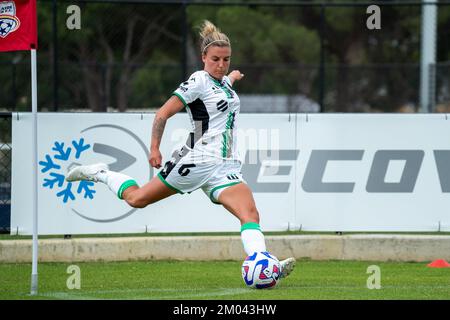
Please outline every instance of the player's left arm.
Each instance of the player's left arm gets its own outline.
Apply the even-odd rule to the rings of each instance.
[[[237,81],[241,80],[244,76],[239,70],[233,70],[228,76],[231,82],[231,84],[232,86],[234,82]]]

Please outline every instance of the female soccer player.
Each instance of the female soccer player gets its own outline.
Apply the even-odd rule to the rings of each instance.
[[[140,188],[134,179],[121,173],[110,171],[107,165],[102,163],[73,168],[66,177],[67,181],[85,180],[105,183],[119,198],[124,200],[132,207],[141,208],[177,193],[188,193],[201,188],[213,203],[222,205],[241,221],[241,237],[245,251],[249,256],[258,251],[262,252],[266,251],[265,239],[259,225],[259,216],[251,190],[243,179],[241,172],[242,164],[237,155],[236,122],[240,108],[240,101],[232,86],[234,82],[242,79],[244,75],[236,69],[226,76],[230,65],[231,47],[228,37],[209,21],[205,21],[200,32],[202,61],[205,69],[194,73],[174,91],[172,95],[156,114],[153,124],[149,160],[151,167],[161,168],[162,158],[159,148],[166,122],[172,116],[184,108],[187,108],[193,128],[185,145],[173,154],[171,160],[166,162],[162,170],[149,182]],[[293,270],[295,263],[294,257],[281,261],[281,278],[285,277]]]

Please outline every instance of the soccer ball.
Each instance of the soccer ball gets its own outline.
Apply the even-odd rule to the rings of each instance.
[[[255,252],[253,255],[247,256],[242,265],[242,276],[244,281],[248,287],[259,289],[270,288],[275,287],[278,282],[280,278],[281,270],[281,266],[279,260],[274,256],[267,252]]]

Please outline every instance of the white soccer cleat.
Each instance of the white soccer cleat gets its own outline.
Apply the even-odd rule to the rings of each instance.
[[[284,278],[288,276],[293,270],[295,266],[296,261],[295,258],[291,257],[284,260],[280,261],[281,269],[281,273],[280,278]]]
[[[105,171],[109,169],[108,165],[103,163],[99,163],[91,165],[86,165],[78,166],[74,168],[69,171],[66,177],[66,181],[70,182],[83,180],[90,181],[98,182],[99,180],[97,176],[97,174],[101,171]]]

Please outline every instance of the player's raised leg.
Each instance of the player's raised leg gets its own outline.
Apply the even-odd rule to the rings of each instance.
[[[137,208],[143,208],[150,204],[154,203],[177,193],[178,192],[170,188],[166,185],[156,176],[147,183],[141,187],[133,186],[130,187],[125,190],[122,195],[123,199],[131,206]]]
[[[218,200],[223,206],[240,220],[241,224],[241,237],[246,254],[250,255],[257,251],[262,252],[267,251],[264,236],[259,225],[259,213],[257,210],[251,189],[244,183],[240,183],[223,190],[218,196]],[[289,275],[292,271],[295,265],[295,258],[290,258],[280,261],[281,267],[281,277],[283,278]]]
[[[177,192],[164,184],[159,178],[155,177],[149,182],[140,188],[136,181],[132,178],[124,174],[118,172],[110,171],[105,163],[98,163],[98,164],[79,166],[70,170],[65,179],[70,182],[84,180],[97,182],[101,182],[107,185],[111,191],[121,199],[125,200],[130,206],[137,208],[141,208],[170,196]]]

